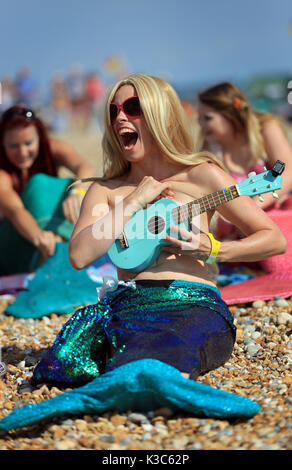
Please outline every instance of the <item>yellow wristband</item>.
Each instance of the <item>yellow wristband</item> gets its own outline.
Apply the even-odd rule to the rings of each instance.
[[[219,252],[221,244],[221,242],[215,239],[213,235],[210,233],[207,234],[211,242],[211,252],[207,260],[206,261],[207,264],[211,264],[215,262]]]
[[[78,194],[82,196],[83,197],[85,196],[86,192],[87,191],[82,188],[74,188],[70,190],[70,194]]]

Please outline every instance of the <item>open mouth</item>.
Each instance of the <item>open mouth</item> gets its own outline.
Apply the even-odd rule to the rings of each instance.
[[[132,129],[124,128],[125,129],[121,129],[119,133],[121,142],[123,147],[125,150],[129,150],[133,149],[137,141],[138,137],[138,133]]]
[[[20,166],[24,166],[31,163],[32,161],[29,157],[28,159],[22,160],[17,162],[18,165]]]

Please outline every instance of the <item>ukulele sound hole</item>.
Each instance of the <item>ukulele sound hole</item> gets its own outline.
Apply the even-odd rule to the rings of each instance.
[[[148,222],[148,226],[147,224],[148,229],[151,234],[158,234],[162,232],[165,226],[165,222],[163,218],[159,216],[153,216]]]

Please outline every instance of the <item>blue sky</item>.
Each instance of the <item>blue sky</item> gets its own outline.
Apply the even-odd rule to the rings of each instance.
[[[102,70],[102,63],[109,56],[117,54],[123,58],[131,72],[141,72],[162,76],[178,84],[226,79],[241,80],[254,74],[287,72],[292,74],[292,0],[81,0],[2,0],[0,12],[1,17],[0,38],[1,49],[0,76],[13,76],[21,65],[28,64],[39,83],[44,87],[56,72],[67,73],[72,64],[80,63],[84,70]]]

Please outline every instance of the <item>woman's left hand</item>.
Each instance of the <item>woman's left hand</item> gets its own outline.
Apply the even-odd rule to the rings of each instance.
[[[176,233],[181,239],[165,235],[164,240],[171,243],[172,245],[163,246],[162,250],[170,253],[190,256],[204,261],[208,259],[211,251],[211,242],[207,234],[201,231],[197,234],[178,226],[170,226],[170,230]]]
[[[62,205],[63,211],[65,217],[71,224],[75,225],[78,219],[80,211],[81,204],[83,199],[83,196],[79,194],[71,194],[63,201]]]

